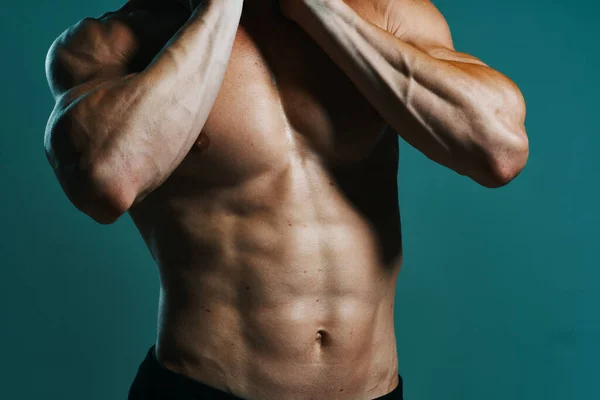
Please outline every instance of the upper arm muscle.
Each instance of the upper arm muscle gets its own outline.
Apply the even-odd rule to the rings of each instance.
[[[90,18],[86,18],[68,29],[56,39],[49,49],[46,59],[46,74],[50,88],[54,96],[58,98],[68,91],[75,88],[78,92],[87,91],[110,79],[126,75],[129,61],[136,48],[135,36],[119,21],[112,20],[102,21]]]
[[[75,98],[105,82],[139,72],[145,68],[177,30],[181,27],[188,17],[183,8],[177,4],[167,3],[163,5],[139,6],[130,1],[119,10],[105,14],[98,18],[85,18],[62,33],[51,45],[46,58],[46,74],[51,91],[57,99],[68,92],[68,97]]]
[[[455,51],[449,26],[445,18],[430,0],[376,0],[387,2],[385,15],[387,30],[399,38],[438,59],[466,63],[485,65],[482,61],[470,55]]]
[[[453,49],[453,44],[449,28],[445,19],[438,9],[428,0],[383,0],[389,3],[387,9],[386,21],[388,31],[398,37],[412,44],[416,44],[420,46],[441,46],[449,49]]]

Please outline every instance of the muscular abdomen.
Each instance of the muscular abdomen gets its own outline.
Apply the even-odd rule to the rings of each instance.
[[[385,263],[375,227],[366,220],[342,194],[334,177],[327,173],[316,157],[303,158],[290,154],[286,163],[233,189],[215,189],[200,196],[162,199],[162,217],[154,216],[152,229],[139,225],[160,267],[163,291],[161,305],[159,340],[160,355],[174,367],[180,366],[193,373],[197,379],[219,386],[229,385],[239,393],[254,393],[260,398],[268,398],[268,393],[300,393],[312,390],[321,397],[333,381],[346,384],[345,393],[361,393],[375,382],[384,382],[396,371],[395,338],[393,332],[393,307],[395,279],[400,265]],[[246,387],[260,381],[260,388]],[[229,382],[225,376],[235,377],[236,383]]]

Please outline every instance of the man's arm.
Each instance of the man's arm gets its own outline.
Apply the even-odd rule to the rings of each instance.
[[[62,34],[51,46],[46,61],[47,78],[57,102],[47,124],[45,139],[46,154],[64,191],[75,206],[101,223],[111,223],[162,183],[180,163],[192,147],[206,120],[220,88],[230,55],[241,14],[242,0],[210,0],[194,9],[191,16],[184,11],[184,18],[171,33],[172,38],[137,71],[132,72],[147,46],[127,22],[117,14],[104,20],[85,19]],[[139,25],[151,32],[159,28],[156,19],[167,12],[142,10]]]
[[[394,130],[409,143],[433,160],[471,178],[485,187],[500,187],[511,181],[525,166],[528,155],[528,141],[524,127],[525,103],[520,91],[513,82],[474,57],[454,51],[448,27],[442,15],[428,0],[346,0],[352,7],[340,0],[281,0],[283,13],[298,23],[342,69]],[[353,9],[376,2],[374,9],[383,11],[381,17],[383,28],[378,27],[359,16]]]

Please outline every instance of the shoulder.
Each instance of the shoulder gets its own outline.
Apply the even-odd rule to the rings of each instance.
[[[181,6],[162,6],[137,0],[128,2],[118,10],[108,12],[98,17],[86,17],[69,27],[56,38],[48,49],[45,64],[46,73],[52,92],[56,93],[91,79],[100,78],[102,74],[111,74],[132,72],[143,67],[186,20],[188,16]]]

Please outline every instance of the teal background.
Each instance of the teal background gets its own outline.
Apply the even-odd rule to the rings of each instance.
[[[439,0],[435,2],[449,20],[457,49],[473,54],[509,76],[522,88],[528,104],[529,164],[517,179],[502,189],[486,189],[432,162],[403,142],[399,177],[406,260],[398,284],[396,319],[399,358],[408,400],[518,400],[599,400],[600,318],[599,263],[592,251],[599,238],[598,154],[599,24],[600,6],[591,1],[569,2]],[[124,399],[139,363],[155,338],[158,278],[152,259],[128,216],[109,226],[98,225],[69,204],[44,157],[43,130],[53,104],[44,76],[44,59],[50,43],[63,29],[85,16],[97,16],[120,5],[117,1],[45,1],[4,3],[0,21],[2,90],[0,163],[3,180],[0,213],[0,349],[0,386],[5,399]]]

